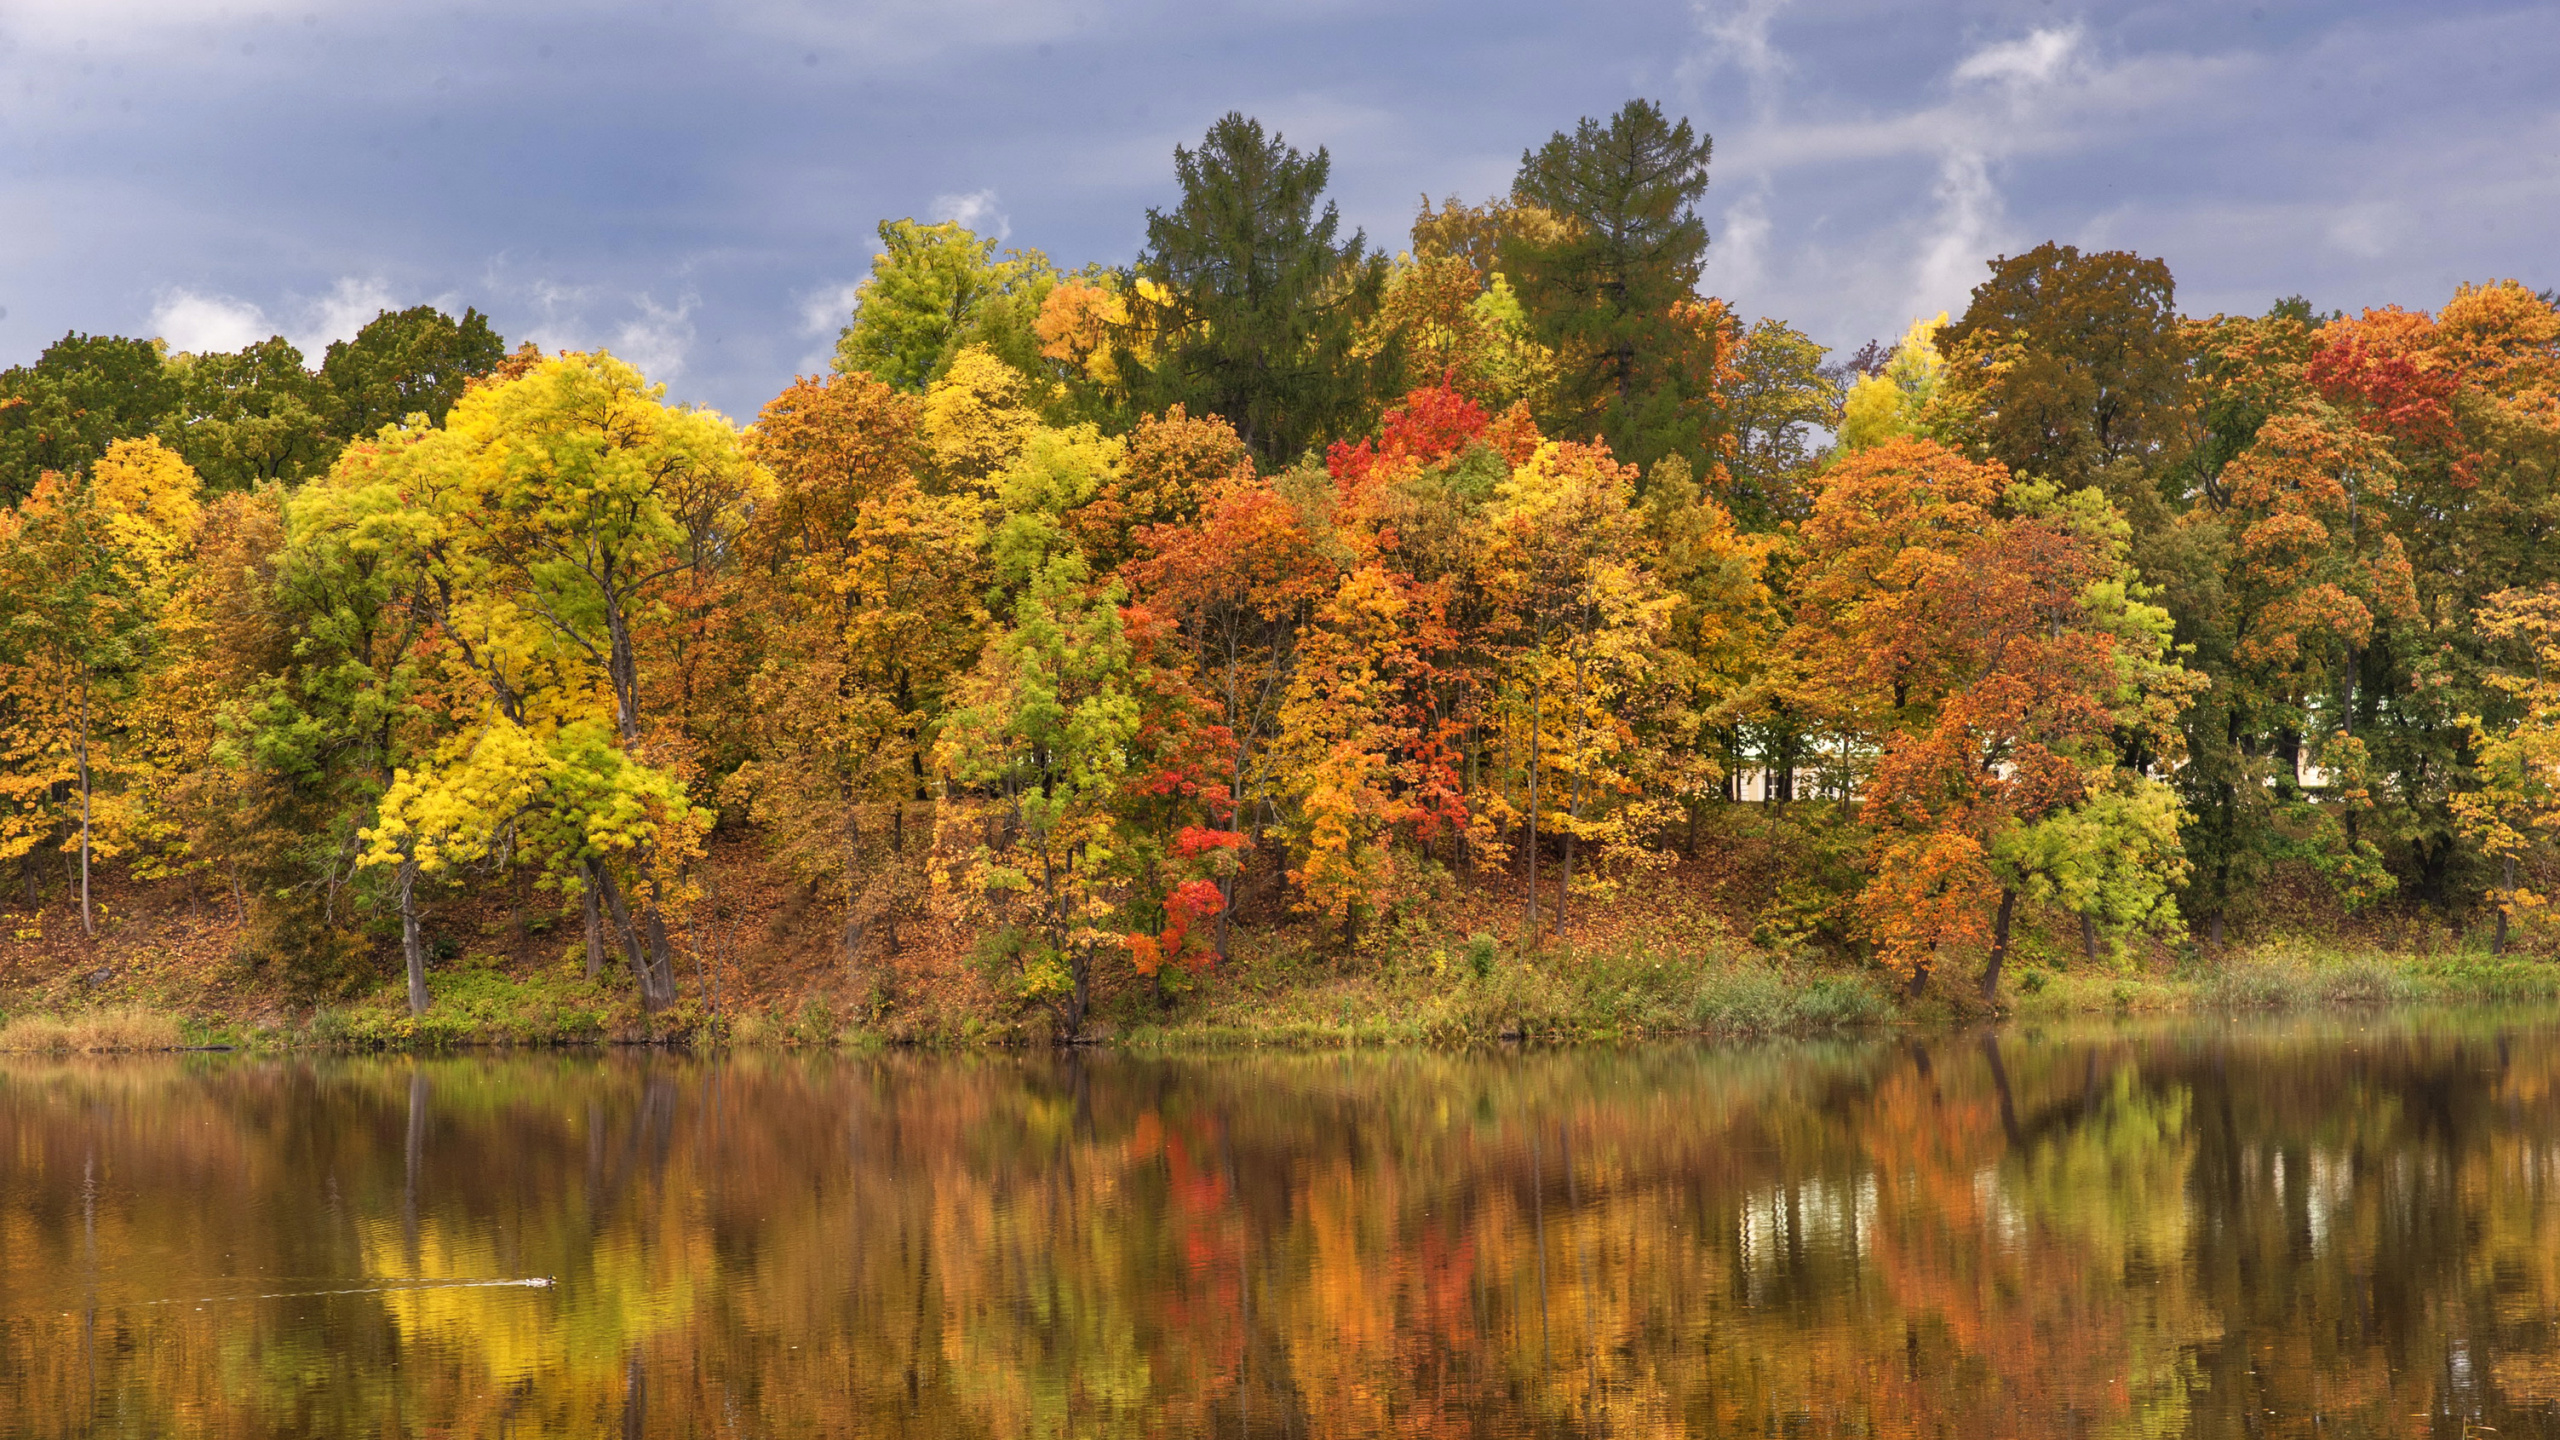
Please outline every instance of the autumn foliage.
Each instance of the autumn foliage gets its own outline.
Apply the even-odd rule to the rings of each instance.
[[[1498,898],[1524,950],[1712,846],[1750,847],[1761,893],[1715,897],[1769,946],[1819,948],[1921,988],[1956,965],[1991,998],[2027,924],[2111,947],[2249,921],[2261,878],[2290,865],[2354,909],[2396,903],[2527,926],[2551,892],[2549,522],[2560,476],[2560,310],[2513,283],[2463,287],[2442,310],[2180,319],[2165,264],[2053,246],[1996,261],[1965,313],[1834,371],[1802,334],[1694,294],[1696,252],[1647,259],[1556,206],[1645,178],[1608,170],[1611,135],[1678,172],[1630,201],[1682,246],[1705,152],[1685,127],[1639,106],[1536,154],[1510,201],[1425,213],[1413,256],[1387,262],[1312,220],[1323,165],[1225,121],[1184,177],[1211,189],[1268,160],[1309,214],[1254,243],[1314,312],[1284,315],[1197,253],[1218,196],[1159,224],[1137,271],[1065,273],[947,226],[892,225],[836,374],[796,380],[748,425],[679,404],[610,354],[481,354],[451,394],[336,445],[325,466],[221,484],[149,434],[121,435],[13,488],[0,533],[0,842],[32,910],[106,863],[214,896],[307,991],[361,991],[396,953],[425,1009],[439,900],[509,876],[573,916],[588,975],[622,968],[649,1009],[679,1005],[712,834],[749,838],[826,915],[847,987],[890,1005],[914,934],[963,935],[995,991],[1073,1033],[1116,991],[1170,1002],[1253,926],[1355,958],[1384,922],[1460,892]]]

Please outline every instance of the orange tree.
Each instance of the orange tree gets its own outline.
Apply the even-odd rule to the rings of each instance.
[[[871,926],[883,923],[892,948],[904,895],[910,810],[924,799],[934,729],[955,679],[973,663],[988,624],[977,591],[981,523],[969,502],[928,491],[921,482],[920,401],[863,375],[801,380],[767,405],[748,443],[774,477],[774,493],[741,533],[739,576],[756,666],[748,686],[752,753],[724,782],[724,794],[745,806],[794,875],[836,890],[846,908],[842,940],[847,965],[857,962]]]
[[[2045,890],[2112,918],[2173,922],[2165,890],[2181,876],[2172,833],[2177,813],[2155,781],[2117,763],[2120,732],[2145,731],[2157,753],[2191,682],[2166,662],[2167,616],[2143,602],[2125,561],[2123,523],[2093,490],[2063,497],[2044,485],[2013,486],[1997,463],[1976,464],[1926,441],[1895,441],[1848,459],[1827,475],[1808,528],[1794,641],[1830,681],[1821,699],[1854,748],[1873,758],[1863,783],[1870,872],[1856,904],[1863,932],[1917,991],[1945,952],[1988,948],[1981,987],[1995,992],[2019,894]],[[2148,860],[2128,870],[2106,858],[2129,851]]]

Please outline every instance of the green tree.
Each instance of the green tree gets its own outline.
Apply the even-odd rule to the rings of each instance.
[[[215,492],[248,490],[265,481],[299,482],[328,468],[343,440],[334,425],[335,404],[327,382],[305,367],[300,352],[282,337],[272,337],[233,353],[180,354],[169,365],[179,378],[181,400],[171,438],[179,452]]]
[[[1728,478],[1723,497],[1735,520],[1751,531],[1767,531],[1810,512],[1808,482],[1815,463],[1814,433],[1839,425],[1843,387],[1822,365],[1825,349],[1802,332],[1774,318],[1762,318],[1743,333],[1733,356],[1733,377],[1725,389],[1725,410],[1735,445],[1724,463]]]
[[[1123,594],[1115,582],[1094,594],[1082,558],[1070,552],[1043,562],[1014,607],[1011,626],[987,645],[977,671],[963,682],[940,739],[939,762],[953,779],[977,792],[980,802],[945,815],[954,823],[983,810],[997,823],[975,829],[1003,838],[974,848],[968,880],[1002,930],[995,956],[1004,982],[1022,999],[1048,1009],[1064,1035],[1076,1035],[1093,1000],[1097,951],[1129,928],[1119,911],[1128,864],[1113,820],[1144,719],[1131,684],[1135,654],[1120,613]]]
[[[504,342],[475,308],[458,321],[427,304],[396,312],[382,311],[351,339],[330,344],[319,369],[335,405],[335,431],[342,439],[365,435],[423,412],[431,423],[441,424],[471,379],[492,374],[505,357]]]
[[[35,364],[0,372],[0,503],[14,503],[32,492],[39,476],[47,471],[67,473],[87,469],[115,440],[149,435],[167,428],[180,405],[180,382],[165,362],[162,342],[73,332],[46,348]]]
[[[840,374],[866,373],[901,390],[921,393],[947,373],[961,349],[978,344],[1028,375],[1043,374],[1036,320],[1058,274],[1041,253],[1010,251],[998,260],[995,240],[981,237],[956,222],[923,224],[911,219],[883,220],[877,229],[884,249],[873,257],[871,274],[860,287],[854,315],[839,337],[833,368]]]
[[[1369,252],[1360,232],[1340,240],[1337,206],[1321,201],[1331,166],[1326,150],[1304,155],[1238,112],[1212,124],[1197,151],[1177,146],[1174,160],[1183,198],[1171,212],[1149,209],[1147,245],[1136,266],[1141,283],[1130,287],[1132,331],[1156,338],[1150,358],[1125,349],[1115,356],[1119,373],[1131,377],[1148,412],[1181,403],[1193,414],[1222,416],[1268,465],[1294,462],[1309,445],[1364,428],[1397,362],[1393,348],[1361,356],[1361,324],[1381,303],[1388,274],[1386,257]]]
[[[1631,100],[1605,124],[1585,117],[1570,136],[1558,131],[1542,148],[1524,153],[1513,187],[1513,205],[1545,212],[1546,226],[1514,225],[1502,246],[1502,261],[1542,338],[1560,353],[1557,414],[1546,430],[1571,438],[1602,438],[1619,459],[1647,467],[1666,454],[1683,453],[1698,474],[1712,461],[1714,351],[1718,336],[1698,323],[1695,293],[1710,238],[1694,207],[1707,188],[1711,142],[1683,119],[1673,124],[1654,101]]]
[[[1961,420],[1952,425],[1980,456],[1999,460],[2014,473],[2038,476],[2070,489],[2099,484],[2135,526],[2138,543],[2164,526],[2169,512],[2156,482],[2186,442],[2188,362],[2171,273],[2164,262],[2118,250],[2084,255],[2074,247],[2047,242],[2024,254],[1990,262],[1991,277],[1976,287],[1964,316],[1937,336],[1949,362],[1948,399]]]

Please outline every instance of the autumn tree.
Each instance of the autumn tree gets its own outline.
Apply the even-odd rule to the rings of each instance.
[[[2367,443],[2380,449],[2374,472],[2389,481],[2349,495],[2357,507],[2331,528],[2361,546],[2395,546],[2405,557],[2410,594],[2376,605],[2371,633],[2342,650],[2327,695],[2335,757],[2322,763],[2345,776],[2366,767],[2365,801],[2340,794],[2341,823],[2370,825],[2396,853],[2404,875],[2431,904],[2449,908],[2475,882],[2449,800],[2471,786],[2469,714],[2510,714],[2514,702],[2493,684],[2502,646],[2474,620],[2505,590],[2539,588],[2560,576],[2543,534],[2560,489],[2560,311],[2521,284],[2463,286],[2434,316],[2391,306],[2322,326],[2304,376],[2318,399]]]
[[[1744,755],[1743,727],[1753,718],[1768,718],[1767,693],[1761,689],[1782,624],[1778,597],[1769,581],[1781,547],[1775,537],[1748,535],[1675,455],[1656,463],[1641,506],[1649,562],[1673,602],[1665,622],[1660,658],[1675,699],[1647,717],[1655,741],[1678,760],[1658,778],[1690,813],[1689,849],[1695,853],[1704,805],[1736,774]]]
[[[965,839],[965,886],[977,912],[1002,927],[993,959],[1012,994],[1049,1012],[1064,1035],[1078,1034],[1093,1000],[1101,950],[1119,947],[1130,927],[1119,902],[1129,871],[1114,825],[1121,787],[1131,779],[1132,746],[1145,720],[1130,681],[1136,655],[1120,613],[1122,593],[1115,584],[1094,592],[1081,558],[1071,552],[1048,559],[1030,576],[1005,629],[987,644],[977,669],[962,682],[939,741],[938,764],[974,795],[974,804],[944,809],[945,827],[963,827],[983,814],[973,845]]]
[[[1930,442],[1901,440],[1863,452],[1830,471],[1808,527],[1791,644],[1823,680],[1823,701],[1849,746],[1874,757],[1862,788],[1871,841],[1870,878],[1857,903],[1866,933],[1918,990],[1946,949],[1987,949],[1983,995],[1995,993],[2019,895],[2039,885],[2066,888],[2107,917],[2162,915],[2162,889],[2180,878],[2157,823],[2175,811],[2146,788],[2157,783],[2116,767],[2115,737],[2129,727],[2157,735],[2173,718],[2191,683],[2164,663],[2169,620],[2132,586],[2121,523],[2094,491],[2064,495],[2047,486],[2011,486],[1997,463],[1974,464]],[[2153,860],[2148,879],[2106,875],[2100,855],[2133,842]]]
[[[1560,931],[1568,912],[1578,846],[1588,843],[1596,861],[1643,859],[1664,807],[1661,741],[1638,724],[1666,701],[1662,646],[1675,604],[1649,565],[1651,547],[1633,503],[1633,474],[1599,449],[1569,443],[1547,445],[1505,479],[1488,514],[1488,585],[1498,609],[1500,669],[1494,740],[1506,775],[1518,778],[1485,798],[1495,814],[1522,827],[1529,868],[1526,927],[1533,938],[1538,931],[1539,851],[1542,832],[1562,839],[1562,873],[1553,924]]]
[[[1935,338],[1946,320],[1943,312],[1934,319],[1916,319],[1875,372],[1860,374],[1844,393],[1836,443],[1841,453],[1853,453],[1899,439],[1932,438],[1933,416],[1945,372],[1945,361]]]
[[[1291,801],[1282,828],[1292,856],[1289,874],[1312,913],[1339,926],[1345,947],[1357,942],[1360,925],[1400,888],[1396,830],[1426,818],[1416,802],[1432,736],[1429,701],[1434,654],[1448,642],[1439,591],[1372,561],[1347,573],[1316,608],[1280,709],[1273,753],[1286,777]]]
[[[744,510],[766,483],[720,415],[671,407],[629,365],[602,354],[563,356],[466,394],[443,427],[418,433],[389,454],[386,477],[408,502],[402,521],[417,552],[440,646],[477,687],[460,736],[444,744],[430,768],[397,777],[369,838],[368,864],[430,869],[432,858],[501,828],[474,811],[484,795],[525,796],[546,806],[539,830],[571,884],[593,886],[620,933],[645,1008],[655,1012],[676,998],[668,916],[684,897],[683,871],[707,822],[680,782],[681,741],[643,712],[638,631],[669,584],[726,553]],[[543,787],[495,783],[484,756],[514,767],[536,762],[554,772]]]
[[[135,827],[136,796],[101,789],[101,776],[120,769],[129,703],[139,676],[152,657],[157,623],[181,574],[199,509],[199,480],[178,456],[151,439],[119,439],[81,475],[46,474],[0,534],[0,666],[6,666],[10,717],[7,818],[0,842],[15,857],[66,829],[65,850],[77,855],[77,888],[84,935],[96,933],[91,893],[93,859],[125,848]],[[56,814],[63,789],[77,805],[69,816]]]
[[[1046,297],[1059,280],[1054,268],[1040,252],[1007,251],[999,260],[994,239],[981,237],[957,222],[925,223],[905,219],[881,221],[878,230],[882,246],[858,291],[854,314],[837,343],[833,367],[841,374],[867,374],[900,390],[921,393],[943,376],[963,349],[977,345],[1027,374],[1038,373],[1042,341],[1036,327]]]
[[[2560,588],[2548,586],[2496,595],[2477,619],[2485,638],[2514,646],[2527,663],[2492,675],[2489,684],[2509,697],[2518,712],[2511,724],[2495,727],[2474,716],[2476,787],[2453,796],[2451,804],[2466,837],[2499,866],[2489,898],[2496,911],[2492,953],[2504,954],[2513,922],[2538,918],[2550,902],[2543,890],[2525,882],[2520,870],[2546,854],[2560,827],[2560,717]]]
[[[751,452],[775,477],[771,501],[759,508],[738,541],[759,662],[750,689],[754,753],[725,781],[726,793],[744,802],[793,873],[840,890],[845,908],[843,943],[848,966],[856,962],[875,921],[895,946],[912,805],[926,798],[934,726],[955,677],[973,666],[985,623],[974,584],[984,523],[963,497],[930,494],[923,485],[922,403],[864,375],[800,380],[766,406],[750,439]],[[885,843],[886,863],[870,862]]]
[[[1364,356],[1401,355],[1406,389],[1446,384],[1493,413],[1523,402],[1536,411],[1551,408],[1557,363],[1555,353],[1532,334],[1526,311],[1509,279],[1498,271],[1483,275],[1465,256],[1430,253],[1419,259],[1399,260],[1390,272],[1381,305],[1364,327],[1359,349]]]

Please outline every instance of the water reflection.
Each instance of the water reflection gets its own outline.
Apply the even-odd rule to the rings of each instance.
[[[2560,1430],[2560,1027],[2548,1016],[2459,1013],[2385,1022],[2219,1024],[1779,1047],[1478,1056],[734,1058],[202,1059],[0,1066],[0,1431],[11,1434],[1498,1435],[2536,1435]]]

